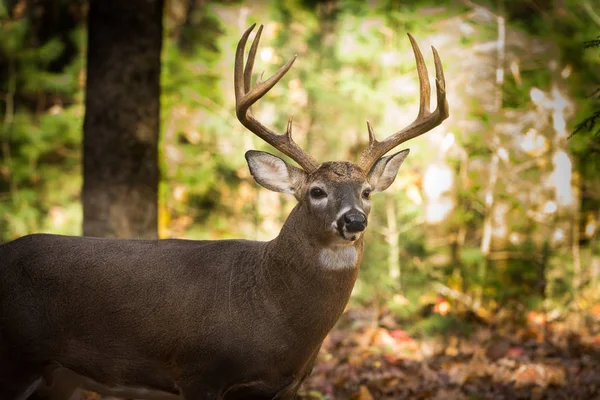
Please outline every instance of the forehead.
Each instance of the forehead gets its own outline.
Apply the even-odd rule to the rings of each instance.
[[[310,180],[312,182],[316,181],[335,182],[365,182],[364,172],[357,166],[349,162],[325,162],[311,175]]]

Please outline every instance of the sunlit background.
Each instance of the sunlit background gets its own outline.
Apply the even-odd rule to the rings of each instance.
[[[368,142],[366,121],[370,121],[380,139],[410,124],[418,112],[418,80],[407,31],[415,37],[425,56],[434,88],[432,45],[439,51],[446,77],[450,117],[439,127],[405,145],[412,150],[392,188],[375,198],[361,273],[351,304],[373,310],[372,315],[392,313],[411,334],[434,334],[469,325],[469,317],[492,324],[540,319],[562,324],[562,329],[597,335],[600,312],[600,247],[598,236],[600,193],[600,145],[594,128],[572,133],[597,107],[593,95],[600,82],[600,49],[583,45],[600,35],[600,7],[591,0],[531,1],[225,1],[221,2],[169,0],[166,6],[162,69],[159,236],[198,239],[244,238],[266,240],[274,238],[296,200],[260,188],[250,177],[243,154],[248,149],[275,151],[241,126],[234,115],[233,56],[240,34],[254,22],[265,24],[255,70],[269,76],[295,53],[299,57],[286,77],[253,109],[258,119],[282,133],[289,116],[293,115],[295,140],[319,160],[354,160]],[[37,231],[81,235],[81,143],[84,108],[86,25],[86,1],[38,2],[34,10],[20,13],[21,1],[13,1],[10,10],[0,3],[0,111],[0,242]]]

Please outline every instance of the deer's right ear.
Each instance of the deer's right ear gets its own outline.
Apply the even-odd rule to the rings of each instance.
[[[383,157],[378,160],[372,168],[368,175],[368,183],[372,186],[372,192],[381,192],[385,190],[394,182],[400,166],[409,153],[409,149],[405,149],[395,154]]]
[[[253,150],[248,150],[245,155],[250,171],[257,183],[266,188],[273,191],[296,195],[306,178],[306,172],[301,169],[294,166],[290,165],[283,160],[275,156],[265,152]]]

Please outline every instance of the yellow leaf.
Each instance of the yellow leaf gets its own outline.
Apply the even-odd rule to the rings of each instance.
[[[365,385],[361,385],[360,388],[360,390],[358,400],[374,400],[374,399],[369,390]]]

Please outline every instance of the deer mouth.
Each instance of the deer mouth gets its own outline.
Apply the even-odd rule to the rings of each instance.
[[[346,241],[354,242],[354,241],[358,239],[358,234],[353,234],[343,233],[342,236]]]
[[[334,232],[345,241],[348,242],[353,242],[357,240],[363,232],[351,232],[347,230],[346,226],[345,225],[338,222],[334,222],[332,225]]]

